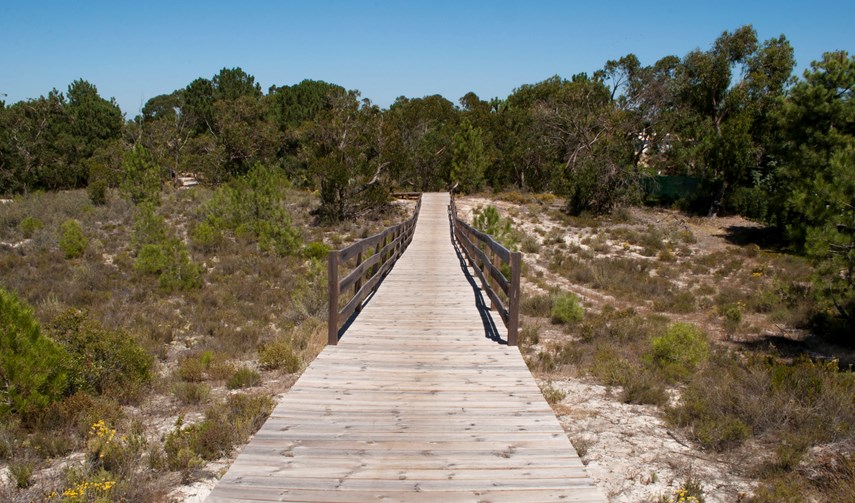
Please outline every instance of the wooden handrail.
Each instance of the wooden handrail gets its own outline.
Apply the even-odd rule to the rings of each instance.
[[[412,217],[403,222],[388,228],[375,235],[359,241],[340,250],[331,250],[328,255],[328,344],[337,345],[341,322],[348,319],[355,313],[359,312],[366,298],[375,291],[381,280],[392,268],[412,240],[421,205],[421,194],[417,194],[417,203]],[[355,262],[351,271],[343,278],[339,280],[339,267],[352,260]],[[349,292],[352,288],[353,295],[340,310],[339,307],[341,296]],[[414,193],[408,193],[403,198],[412,198]]]
[[[508,345],[516,346],[518,342],[519,320],[521,253],[510,251],[489,235],[476,229],[459,218],[453,193],[452,192],[449,207],[449,214],[453,235],[481,283],[483,290],[490,300],[491,308],[497,311],[508,330]],[[501,269],[502,264],[510,267],[510,278],[506,277]],[[504,304],[498,292],[502,292],[508,301]]]

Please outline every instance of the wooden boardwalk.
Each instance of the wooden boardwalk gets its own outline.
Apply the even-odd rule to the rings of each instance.
[[[476,291],[464,273],[450,238],[447,210],[448,194],[425,194],[413,242],[336,346],[328,346],[306,370],[208,497],[207,502],[250,501],[360,502],[379,501],[456,502],[606,501],[584,472],[583,466],[516,348],[497,343],[494,339],[505,331],[501,321],[496,324],[476,306]]]

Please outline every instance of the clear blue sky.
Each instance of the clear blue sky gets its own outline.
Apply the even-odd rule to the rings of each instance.
[[[418,97],[439,93],[454,102],[471,90],[483,98],[505,97],[522,84],[537,82],[551,76],[596,71],[608,60],[633,52],[646,66],[671,53],[680,56],[695,48],[707,49],[721,32],[752,23],[762,41],[785,33],[795,50],[799,74],[825,51],[841,49],[855,53],[855,1],[728,1],[706,2],[676,1],[464,1],[262,1],[224,2],[212,0],[196,2],[111,0],[86,2],[25,0],[0,2],[0,98],[9,103],[44,95],[54,87],[64,92],[73,80],[81,77],[96,85],[103,97],[115,97],[127,117],[133,117],[147,99],[183,87],[197,77],[210,78],[223,67],[240,67],[256,77],[265,92],[270,85],[290,85],[307,78],[323,80],[361,91],[363,96],[386,108],[399,96]]]

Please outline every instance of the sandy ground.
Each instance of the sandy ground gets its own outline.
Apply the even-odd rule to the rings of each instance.
[[[551,386],[566,393],[566,398],[554,407],[556,413],[568,436],[580,452],[590,476],[603,490],[610,502],[622,503],[656,501],[662,496],[671,496],[689,477],[702,481],[706,503],[738,502],[753,490],[751,481],[732,475],[727,464],[688,447],[689,443],[681,439],[668,429],[654,406],[624,404],[615,398],[620,391],[577,379],[551,381]]]

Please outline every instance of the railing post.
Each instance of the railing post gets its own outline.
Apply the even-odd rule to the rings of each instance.
[[[338,307],[339,291],[338,268],[339,256],[337,250],[331,250],[328,255],[328,290],[329,294],[328,323],[328,345],[337,345],[338,339],[338,324],[339,312]]]
[[[518,342],[519,321],[520,299],[521,294],[520,289],[521,252],[511,252],[511,282],[509,290],[509,302],[508,313],[509,317],[508,330],[508,346],[516,346]]]
[[[355,281],[353,289],[353,296],[357,295],[362,286],[362,281],[363,277],[361,274],[358,279]],[[357,255],[356,260],[356,267],[361,266],[363,253],[361,250]],[[361,312],[361,305],[356,307],[356,313]]]
[[[490,247],[489,251],[488,256],[491,267],[489,271],[488,281],[491,289],[495,292],[499,289],[496,281],[492,273],[492,269],[495,265],[497,261],[496,255]],[[490,301],[490,310],[494,310],[498,307],[495,306],[491,296]]]

